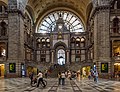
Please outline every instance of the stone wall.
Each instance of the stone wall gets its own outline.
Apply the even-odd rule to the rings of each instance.
[[[110,69],[111,58],[110,57],[110,39],[109,28],[109,24],[110,20],[109,19],[110,13],[110,9],[108,5],[109,4],[108,1],[110,0],[106,0],[106,2],[102,0],[99,3],[98,1],[98,6],[96,6],[94,12],[95,12],[94,17],[94,61],[96,64],[97,69],[99,73],[101,76],[105,74],[107,74],[111,72]],[[101,63],[108,63],[108,73],[105,73],[101,72]]]
[[[8,37],[8,58],[6,66],[7,66],[6,68],[7,72],[6,70],[6,76],[11,77],[16,77],[21,76],[21,63],[24,63],[24,17],[22,16],[22,12],[19,12],[21,11],[17,9],[18,4],[16,3],[18,3],[17,0],[7,0],[9,1],[8,4],[9,9],[8,10],[8,34],[9,34]],[[16,72],[14,73],[10,73],[9,70],[9,63],[15,63],[16,65]]]

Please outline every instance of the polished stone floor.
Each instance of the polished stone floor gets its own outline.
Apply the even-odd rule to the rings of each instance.
[[[86,79],[82,79],[78,81],[79,80],[71,80],[67,79],[65,80],[65,84],[64,86],[60,85],[58,85],[58,79],[56,78],[50,78],[46,79],[47,81],[47,86],[46,88],[42,88],[40,85],[38,88],[34,87],[31,87],[30,84],[30,79],[28,78],[10,78],[6,79],[0,78],[0,92],[120,92],[120,81],[116,81],[101,79],[99,79],[98,83],[95,83],[92,78],[91,80]]]

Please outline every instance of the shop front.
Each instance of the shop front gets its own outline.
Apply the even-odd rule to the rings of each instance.
[[[0,77],[4,77],[5,71],[5,65],[4,64],[0,64]]]
[[[88,77],[88,76],[90,72],[91,66],[86,66],[82,68],[82,74],[83,78]]]
[[[32,72],[36,75],[37,75],[38,71],[39,70],[35,67],[29,66],[27,68],[27,76],[29,76],[29,73]]]
[[[120,76],[120,63],[114,63],[114,76],[115,78],[119,78]]]

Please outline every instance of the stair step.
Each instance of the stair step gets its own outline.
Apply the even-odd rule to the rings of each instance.
[[[67,69],[66,66],[57,65],[55,68],[54,66],[49,76],[52,77],[57,77],[57,76],[59,72],[63,72],[64,70],[64,73]]]

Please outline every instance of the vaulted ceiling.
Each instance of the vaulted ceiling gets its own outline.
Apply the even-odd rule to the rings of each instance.
[[[8,0],[0,0],[0,4],[8,5]]]
[[[28,0],[26,7],[27,12],[28,11],[32,18],[35,24],[39,24],[40,20],[47,14],[55,10],[61,9],[62,10],[68,10],[74,13],[79,17],[80,17],[84,25],[86,24],[87,20],[87,19],[92,8],[92,0]],[[7,6],[8,4],[8,0],[0,0],[0,2],[4,2]]]
[[[36,23],[38,23],[42,17],[48,13],[53,11],[56,10],[60,9],[63,10],[68,10],[74,13],[81,18],[82,22],[85,24],[86,24],[88,15],[89,15],[89,11],[90,12],[92,7],[91,0],[28,0],[28,2],[27,7],[26,7],[28,11],[33,11],[31,14],[33,17]]]

